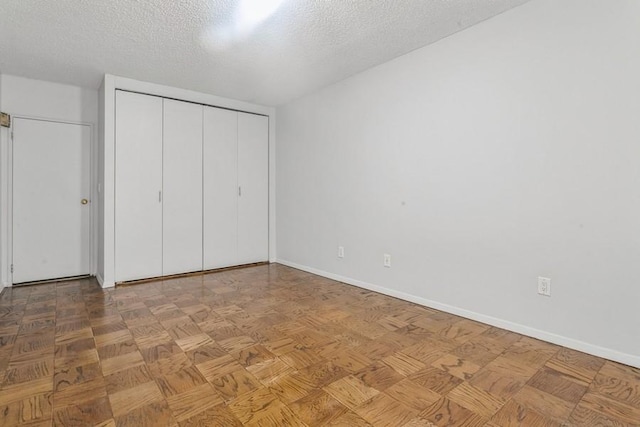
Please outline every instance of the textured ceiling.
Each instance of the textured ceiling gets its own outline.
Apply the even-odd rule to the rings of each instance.
[[[240,6],[243,0],[1,0],[0,5],[0,70],[5,73],[93,88],[98,88],[104,72],[266,105],[278,105],[435,41],[523,3],[528,0],[284,0],[275,13],[252,29],[240,28]]]

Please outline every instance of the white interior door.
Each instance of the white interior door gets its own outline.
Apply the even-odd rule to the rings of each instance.
[[[241,264],[268,261],[268,117],[246,113],[238,113],[238,183],[241,191],[238,200],[238,263]]]
[[[238,112],[210,107],[204,107],[204,187],[203,191],[204,215],[204,234],[203,255],[204,269],[215,269],[239,264],[237,256],[238,193],[237,162]]]
[[[90,147],[91,133],[90,126],[40,120],[15,118],[13,122],[13,205],[12,219],[13,283],[20,283],[90,274]]]
[[[162,138],[163,102],[162,98],[120,91],[116,91],[115,216],[115,276],[117,282],[162,276]]]
[[[202,221],[203,216],[202,195],[203,179],[202,170],[203,156],[203,106],[196,104],[164,99],[163,142],[163,275],[169,275],[202,270],[203,264],[203,244]]]

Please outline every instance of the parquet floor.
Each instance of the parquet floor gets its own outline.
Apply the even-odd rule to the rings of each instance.
[[[363,426],[640,426],[640,370],[602,359],[278,265],[273,265],[103,290],[92,279],[4,290],[0,300],[0,425],[113,426],[309,426],[326,425]]]

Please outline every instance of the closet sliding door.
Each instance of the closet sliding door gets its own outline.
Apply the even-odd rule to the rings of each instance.
[[[240,188],[238,202],[238,259],[237,264],[244,264],[268,261],[268,117],[247,113],[238,113],[238,184]]]
[[[203,253],[205,270],[237,265],[238,201],[237,156],[238,112],[212,107],[204,107],[204,143],[203,147],[204,169],[204,240]]]
[[[163,276],[202,270],[202,168],[203,108],[200,104],[164,99],[163,141],[163,225],[162,229],[163,249]]]
[[[116,91],[115,166],[115,278],[117,282],[162,276],[162,205],[161,201],[162,181],[162,136],[163,102],[162,98],[120,91]]]

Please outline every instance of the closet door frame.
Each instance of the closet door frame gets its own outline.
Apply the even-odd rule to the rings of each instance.
[[[116,93],[125,92],[164,99],[172,99],[210,107],[223,109],[240,113],[244,112],[266,117],[269,122],[275,113],[275,108],[224,98],[217,96],[113,75],[105,74],[102,84],[98,92],[100,123],[98,127],[97,149],[98,163],[103,162],[103,168],[98,168],[97,193],[101,203],[97,207],[100,212],[96,231],[99,259],[97,263],[97,277],[100,284],[106,288],[114,286],[116,282],[135,280],[117,277],[116,254],[116,196],[115,192],[116,178]],[[274,147],[271,143],[275,130],[270,125],[266,138],[268,142],[268,155],[266,159],[268,172],[268,189],[267,198],[270,202],[275,195],[274,172],[270,165],[275,161]],[[275,212],[273,204],[268,203],[267,234],[271,237],[268,241],[268,254],[263,260],[275,261],[275,242],[272,238],[275,225]]]

